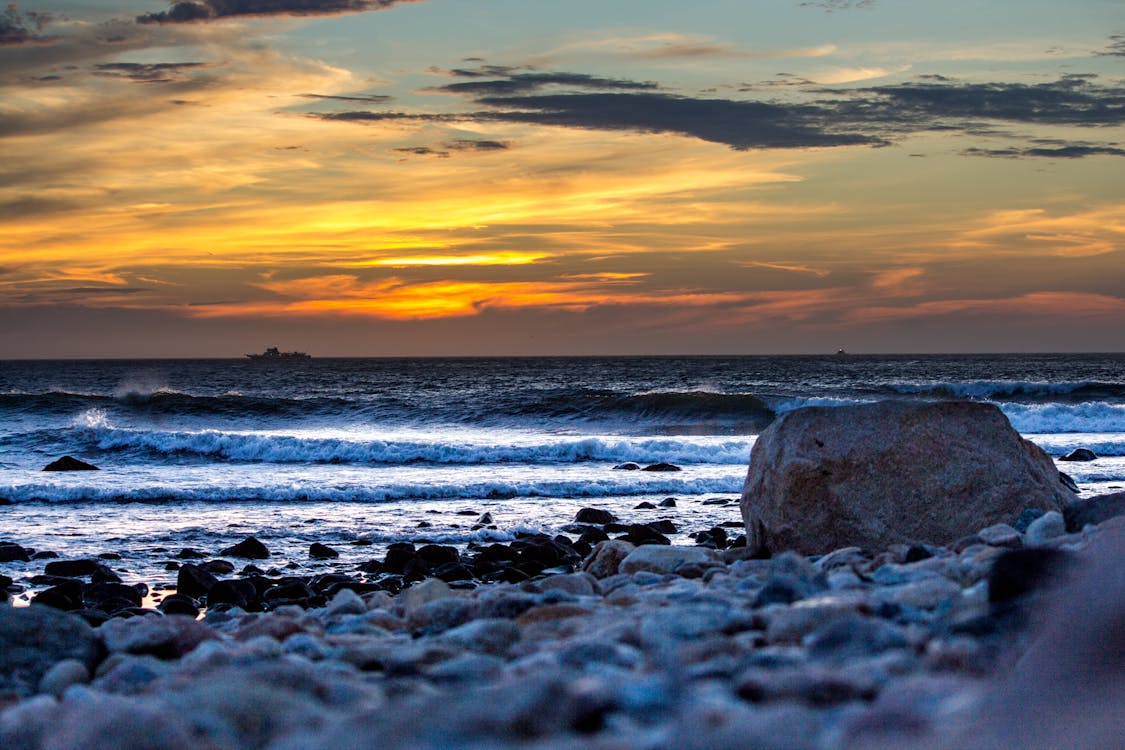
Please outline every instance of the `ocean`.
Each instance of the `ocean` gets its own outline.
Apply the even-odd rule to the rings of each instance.
[[[271,549],[270,565],[311,570],[328,563],[309,560],[308,544],[319,541],[341,552],[336,567],[379,557],[390,542],[426,540],[452,544],[510,540],[522,533],[558,533],[584,505],[605,508],[628,520],[672,519],[680,531],[672,541],[691,544],[689,533],[740,520],[737,502],[754,438],[777,414],[806,405],[839,405],[887,399],[972,399],[997,404],[1019,431],[1057,459],[1078,446],[1096,452],[1096,461],[1059,463],[1086,496],[1125,488],[1125,354],[1057,355],[796,356],[564,358],[318,359],[273,364],[239,360],[0,361],[0,502],[0,539],[71,558],[113,552],[124,579],[152,582],[169,578],[164,563],[185,546],[211,553],[253,534]],[[42,467],[64,454],[98,465],[101,471],[44,473]],[[615,465],[671,463],[681,471],[627,471]],[[675,497],[675,508],[633,509]],[[493,524],[476,522],[487,511]]]

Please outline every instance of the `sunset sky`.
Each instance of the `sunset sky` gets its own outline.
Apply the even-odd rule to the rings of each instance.
[[[1125,9],[1121,0],[856,0],[642,0],[185,0],[28,0],[0,16],[0,357],[238,356],[270,346],[333,355],[606,354],[1125,350]]]

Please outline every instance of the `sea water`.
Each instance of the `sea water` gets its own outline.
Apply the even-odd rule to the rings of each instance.
[[[444,543],[514,539],[521,532],[559,532],[582,506],[600,506],[632,520],[672,519],[682,531],[673,541],[690,544],[688,533],[739,520],[737,501],[755,436],[778,414],[806,405],[845,405],[891,398],[912,400],[969,399],[997,404],[1018,430],[1056,459],[1081,446],[1099,455],[1093,462],[1060,464],[1086,496],[1125,488],[1125,355],[1040,355],[373,359],[323,359],[270,363],[235,360],[0,361],[0,500],[0,538],[70,558],[114,551],[125,574],[152,581],[171,554],[186,546],[213,553],[250,534],[259,537],[275,554],[270,563],[309,567],[308,545],[316,540],[342,552],[341,565],[378,557],[389,542],[424,539]],[[64,454],[98,465],[101,471],[44,473],[42,467]],[[624,462],[675,464],[681,471],[655,472],[614,469]],[[675,497],[676,508],[632,510],[641,501],[655,503]],[[476,518],[487,510],[495,522],[476,529]]]

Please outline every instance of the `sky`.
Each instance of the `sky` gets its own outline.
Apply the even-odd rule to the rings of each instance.
[[[323,356],[359,356],[1081,351],[1125,351],[1125,10],[1122,0],[822,0],[567,0],[32,0],[0,10],[0,357],[227,357],[277,346]]]

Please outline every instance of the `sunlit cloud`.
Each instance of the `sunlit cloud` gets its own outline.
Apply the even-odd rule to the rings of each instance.
[[[380,267],[439,266],[456,266],[477,265],[481,266],[498,265],[522,265],[534,263],[552,256],[546,253],[514,252],[498,252],[496,253],[456,255],[428,255],[385,257],[355,262],[348,265]]]

